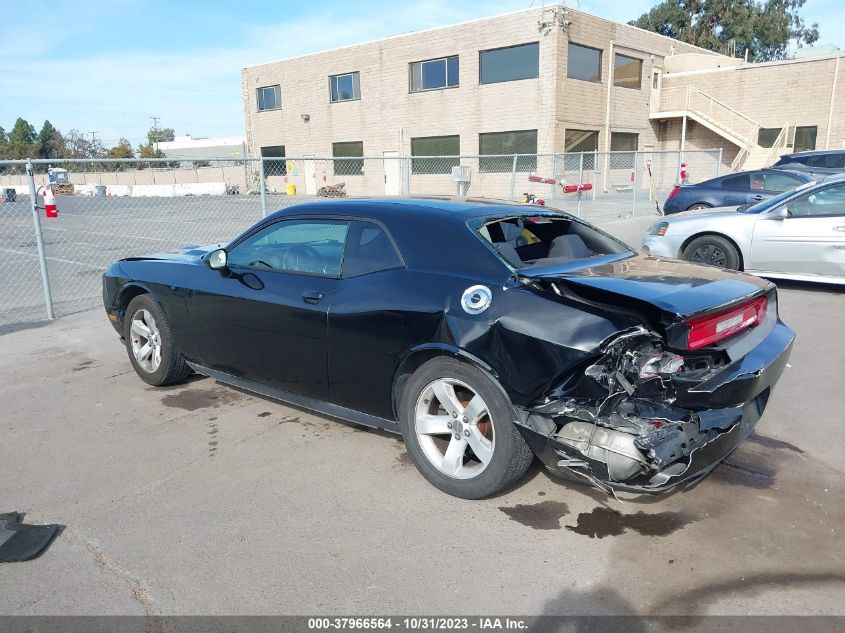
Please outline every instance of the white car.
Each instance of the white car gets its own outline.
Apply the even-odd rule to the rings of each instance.
[[[840,284],[845,284],[845,173],[812,182],[754,205],[688,211],[665,217],[655,223],[644,238],[643,250],[652,256],[675,258],[737,270],[766,277]]]

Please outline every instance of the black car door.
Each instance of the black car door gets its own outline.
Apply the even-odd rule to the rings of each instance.
[[[404,267],[404,262],[387,230],[377,222],[353,221],[350,228],[343,265],[343,275],[332,298],[329,316],[329,375],[331,402],[352,409],[391,420],[391,391],[394,372],[403,354],[417,342],[432,340],[438,327],[439,315],[427,313],[423,307],[432,305],[426,289],[416,284]]]
[[[220,271],[205,268],[192,285],[194,290],[188,301],[188,311],[197,353],[203,365],[248,380],[301,395],[324,400],[328,399],[326,330],[328,307],[338,282],[348,226],[347,221],[316,218],[280,220],[244,238],[230,249],[227,269]]]

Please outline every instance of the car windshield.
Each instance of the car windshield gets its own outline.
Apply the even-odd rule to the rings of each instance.
[[[757,214],[767,211],[783,201],[817,184],[817,181],[810,181],[798,187],[782,193],[775,196],[752,205],[744,205],[739,207],[738,211],[745,213]]]
[[[632,251],[629,247],[606,234],[569,216],[544,213],[538,215],[536,211],[525,215],[491,218],[476,222],[474,228],[477,235],[486,243],[512,268],[519,269],[557,264],[602,255],[626,253]]]

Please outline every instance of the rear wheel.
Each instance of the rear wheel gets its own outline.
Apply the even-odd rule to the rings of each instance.
[[[150,385],[161,386],[182,382],[191,372],[171,331],[168,319],[160,304],[147,294],[143,294],[134,298],[128,305],[124,322],[124,338],[130,361],[139,377]]]
[[[687,210],[695,210],[712,208],[712,205],[711,205],[704,203],[697,203],[688,207]]]
[[[734,270],[738,270],[740,265],[740,256],[735,246],[725,238],[714,235],[707,235],[692,240],[683,251],[683,259],[694,263],[711,265]]]
[[[506,396],[485,374],[476,368],[450,358],[436,358],[421,366],[408,381],[402,397],[400,423],[408,454],[422,475],[437,488],[457,497],[476,499],[492,495],[518,480],[530,465],[534,456],[514,424],[514,411]]]

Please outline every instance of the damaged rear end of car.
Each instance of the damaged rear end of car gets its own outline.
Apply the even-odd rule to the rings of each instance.
[[[522,269],[516,273],[522,286],[555,302],[598,311],[622,311],[638,318],[640,323],[603,338],[577,368],[568,370],[540,400],[519,409],[517,425],[530,447],[549,469],[570,479],[588,482],[608,492],[660,493],[680,484],[693,484],[706,475],[749,435],[764,411],[772,388],[785,369],[795,334],[779,320],[775,285],[715,269],[662,261],[659,274],[651,258],[632,253],[570,264]]]

